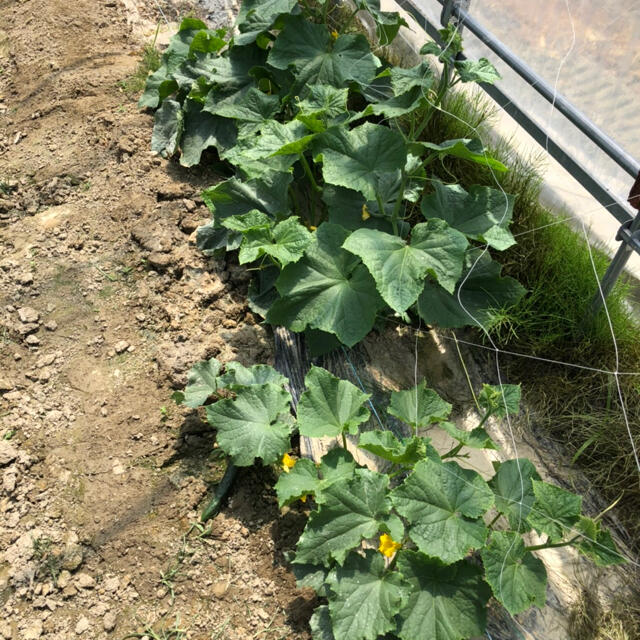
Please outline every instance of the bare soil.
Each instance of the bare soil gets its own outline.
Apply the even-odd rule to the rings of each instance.
[[[194,230],[209,216],[197,194],[220,178],[213,173],[185,170],[150,153],[151,116],[141,112],[118,84],[134,73],[140,57],[143,30],[159,18],[152,2],[125,0],[0,0],[0,473],[2,477],[0,504],[0,639],[121,638],[131,633],[173,639],[308,639],[306,624],[314,603],[311,595],[296,589],[294,579],[285,567],[283,552],[292,548],[305,516],[294,510],[281,519],[268,470],[241,471],[232,498],[214,522],[211,537],[185,536],[221,471],[211,433],[195,414],[175,407],[169,398],[195,360],[212,356],[246,363],[271,360],[272,338],[245,307],[246,274],[230,265],[203,257],[194,246]],[[185,3],[174,11],[198,7]]]

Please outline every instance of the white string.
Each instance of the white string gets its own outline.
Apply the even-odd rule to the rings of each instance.
[[[154,2],[157,8],[165,22],[167,26],[170,26],[169,21],[168,21],[166,16],[159,3],[158,0],[154,0]]]

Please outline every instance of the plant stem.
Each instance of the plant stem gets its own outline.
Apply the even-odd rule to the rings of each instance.
[[[525,547],[525,551],[532,551],[545,549],[552,548],[557,548],[571,545],[582,536],[577,535],[565,542],[551,543],[546,543],[538,545],[528,546]]]
[[[492,414],[493,412],[490,408],[477,426],[476,428],[481,428]]]
[[[342,435],[343,448],[346,450],[348,450],[347,443],[346,435],[343,430]]]
[[[441,458],[455,457],[460,450],[461,450],[463,446],[464,445],[460,443],[444,454],[441,455]]]
[[[304,155],[304,153],[300,153],[299,155],[301,163],[303,167],[305,174],[310,181],[313,188],[316,192],[320,192],[321,190],[314,177],[310,167],[307,160]]]
[[[496,516],[492,519],[490,523],[487,524],[488,528],[492,528],[493,526],[501,516],[502,515],[499,511]]]

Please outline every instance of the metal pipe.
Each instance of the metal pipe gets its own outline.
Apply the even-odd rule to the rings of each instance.
[[[492,34],[487,30],[457,3],[453,2],[449,8],[445,0],[438,0],[446,9],[450,9],[450,14],[457,18],[460,24],[466,27],[530,85],[590,139],[624,170],[631,176],[635,178],[640,171],[640,163],[617,144],[563,96],[555,92],[553,88]],[[426,19],[418,5],[411,0],[399,0],[398,4],[418,18],[419,25]]]

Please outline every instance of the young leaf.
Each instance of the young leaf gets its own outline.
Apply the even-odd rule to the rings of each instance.
[[[341,447],[336,447],[325,454],[321,459],[319,469],[320,482],[316,491],[316,501],[320,505],[324,500],[323,491],[335,482],[352,478],[356,469],[356,464],[352,455],[349,451]]]
[[[479,474],[474,471],[462,468],[455,462],[438,463],[429,459],[417,463],[412,474],[391,494],[391,499],[399,514],[409,521],[409,536],[416,544],[419,550],[431,557],[438,558],[447,565],[463,558],[470,550],[482,547],[489,532],[483,522],[477,519],[492,506],[494,499],[492,492]]]
[[[504,461],[499,464],[497,471],[493,478],[488,482],[495,495],[495,505],[498,511],[507,517],[511,528],[522,533],[528,531],[531,527],[526,519],[530,512],[535,498],[533,491],[532,480],[539,480],[540,476],[532,463],[528,459],[523,458]]]
[[[449,225],[472,239],[485,242],[497,250],[505,250],[516,242],[508,229],[512,217],[514,197],[489,187],[475,185],[470,187],[469,192],[465,191],[459,184],[445,185],[438,181],[434,181],[435,192],[423,198],[421,205],[422,212],[426,219],[437,218],[447,221]]]
[[[479,406],[486,410],[491,412],[493,416],[504,417],[508,414],[511,415],[516,415],[519,411],[521,396],[521,389],[520,385],[505,384],[498,386],[483,384],[483,388],[478,395],[478,402]]]
[[[530,552],[525,551],[524,543],[520,535],[514,532],[492,532],[491,542],[481,552],[486,578],[497,600],[502,603],[513,616],[535,605],[542,608],[546,601],[546,587],[547,577],[544,564]]]
[[[325,182],[354,189],[361,192],[367,200],[376,200],[376,194],[380,193],[383,179],[396,178],[405,164],[407,156],[406,145],[401,135],[385,126],[366,123],[351,130],[334,127],[317,136],[313,144],[314,154],[317,160],[322,159],[322,169]]]
[[[487,327],[497,320],[504,309],[518,302],[525,293],[525,289],[512,277],[500,277],[501,265],[492,260],[487,253],[478,256],[477,251],[470,251],[465,258],[466,268],[454,294],[450,294],[440,286],[427,280],[417,305],[419,314],[425,322],[442,327],[459,327],[473,325]]]
[[[467,242],[463,235],[448,227],[447,223],[441,224],[433,222],[414,226],[411,245],[396,236],[372,229],[358,229],[348,237],[343,247],[361,258],[375,280],[379,292],[388,305],[401,314],[415,302],[423,289],[425,275],[430,272],[438,277],[442,285],[452,291],[456,281],[460,277]]]
[[[446,402],[434,391],[426,387],[426,383],[423,379],[417,386],[411,389],[392,393],[388,413],[398,418],[415,429],[426,427],[433,423],[440,422],[447,419],[453,406]]]
[[[273,220],[263,212],[257,210],[253,210],[244,214],[231,216],[221,221],[221,225],[226,228],[243,233],[253,230],[271,229],[274,225]]]
[[[485,149],[482,143],[479,139],[454,139],[445,141],[440,144],[419,141],[414,144],[416,148],[422,147],[430,153],[436,153],[438,157],[452,156],[486,166],[490,167],[493,171],[505,172],[508,170],[506,166],[488,154]]]
[[[334,42],[325,25],[312,23],[301,16],[290,15],[285,19],[285,23],[268,56],[268,63],[278,69],[287,69],[292,66],[296,68],[297,85],[302,87],[306,84],[327,84],[339,88],[346,87],[352,80],[364,86],[372,80],[380,61],[374,56],[366,39],[361,35],[340,35]]]
[[[165,100],[162,105],[156,112],[154,118],[154,125],[151,144],[151,149],[166,158],[170,157],[177,151],[183,131],[183,123],[184,117],[180,103],[174,100]]]
[[[478,427],[470,431],[462,430],[458,429],[455,425],[449,422],[440,422],[439,426],[462,445],[469,448],[478,449],[496,449],[498,448],[487,433],[484,428]]]
[[[500,75],[492,64],[484,57],[476,61],[472,60],[463,60],[455,61],[455,66],[462,82],[480,82],[492,84],[501,79]]]
[[[295,563],[322,563],[328,566],[332,558],[339,563],[343,563],[348,551],[358,546],[362,539],[374,536],[388,517],[390,506],[387,496],[387,491],[389,480],[387,476],[365,469],[357,469],[352,478],[346,478],[335,482],[323,490],[323,502],[318,511],[313,512],[298,542]]]
[[[279,507],[289,504],[309,494],[313,495],[319,483],[318,475],[318,471],[312,460],[302,458],[297,461],[291,470],[287,473],[281,473],[274,487],[277,494]]]
[[[252,466],[256,458],[261,458],[265,465],[278,461],[290,448],[289,436],[293,428],[290,413],[291,396],[282,387],[270,383],[238,390],[236,399],[224,399],[206,407],[207,421],[217,429],[217,441],[223,451],[229,455],[236,466]]]
[[[232,120],[212,115],[202,110],[202,105],[192,100],[187,99],[183,105],[184,117],[184,133],[180,144],[181,148],[180,165],[189,167],[199,164],[203,150],[213,146],[217,148],[220,153],[229,148],[234,146],[236,142],[236,126]]]
[[[358,430],[358,426],[369,418],[371,412],[363,405],[370,396],[362,392],[354,385],[348,381],[337,378],[323,368],[312,366],[305,379],[305,392],[301,395],[297,409],[298,427],[301,435],[312,437],[337,436],[345,432],[355,434]]]
[[[428,456],[432,457],[438,453],[429,444],[429,439],[417,437],[407,438],[399,440],[389,431],[384,431],[368,431],[360,434],[358,446],[361,448],[395,464],[412,465]]]
[[[532,483],[535,500],[527,517],[528,521],[538,533],[546,533],[552,542],[562,540],[568,532],[567,530],[573,528],[580,519],[582,504],[582,497],[548,483],[533,479]]]
[[[574,544],[577,548],[579,552],[588,557],[598,566],[606,566],[622,564],[627,561],[618,551],[609,531],[601,529],[599,523],[589,518],[581,517],[576,527],[578,531],[582,533],[584,537]]]
[[[288,383],[288,379],[270,366],[262,364],[254,365],[248,368],[235,361],[225,364],[225,373],[218,380],[218,384],[220,388],[227,388],[233,391],[246,387],[271,383],[282,387]]]
[[[285,326],[294,331],[302,331],[307,327],[315,328],[336,335],[342,343],[351,346],[362,339],[372,329],[376,313],[384,305],[376,290],[374,282],[367,270],[356,257],[340,248],[349,232],[339,226],[324,222],[319,228],[301,260],[284,268],[276,284],[281,298],[274,303],[267,316],[269,323]]]
[[[298,217],[294,216],[280,222],[272,229],[253,229],[246,232],[239,253],[239,263],[243,264],[254,261],[264,255],[268,255],[275,259],[282,266],[296,262],[302,257],[305,249],[312,240],[311,234],[300,222]]]
[[[438,562],[430,559],[421,553],[410,551],[400,551],[398,558],[398,569],[404,578],[412,587],[406,604],[399,614],[400,624],[398,635],[401,640],[415,640],[419,638],[429,638],[429,640],[465,640],[471,637],[481,636],[484,632],[486,624],[486,606],[491,594],[489,589],[482,579],[481,572],[478,568],[464,561],[444,567]]]
[[[218,387],[218,374],[221,368],[221,364],[216,358],[212,358],[207,361],[203,361],[198,363],[191,368],[188,373],[186,386],[182,403],[191,408],[195,408],[202,405],[209,397],[217,391]]]

